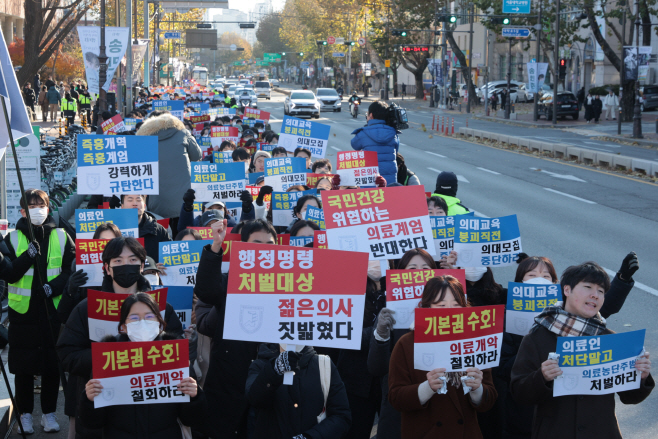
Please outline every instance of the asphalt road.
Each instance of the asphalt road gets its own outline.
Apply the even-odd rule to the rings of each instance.
[[[550,257],[559,273],[569,266],[591,260],[598,262],[612,274],[618,270],[622,260],[630,250],[638,253],[641,267],[635,276],[636,283],[621,312],[608,318],[609,327],[618,332],[646,329],[646,351],[658,353],[658,335],[654,307],[658,307],[658,251],[658,185],[560,162],[525,155],[423,132],[418,123],[431,127],[432,115],[426,111],[409,110],[410,128],[401,134],[401,153],[410,169],[417,174],[427,191],[433,190],[438,172],[445,170],[456,172],[460,181],[458,196],[463,203],[481,215],[493,217],[514,214],[518,216],[524,252]],[[658,437],[658,397],[654,394],[638,406],[617,405],[617,412],[623,435],[630,438],[647,439]],[[350,151],[350,133],[365,123],[364,116],[354,121],[345,110],[339,113],[323,113],[318,121],[331,125],[328,156],[335,166],[336,151]],[[260,100],[259,108],[272,113],[274,130],[278,130],[283,116],[283,95],[273,92],[271,101]],[[514,278],[515,267],[496,268],[494,273],[498,282],[505,285]],[[622,148],[639,155],[653,150],[615,145],[620,153]],[[493,124],[508,131],[521,134],[522,128]],[[556,130],[541,130],[539,134],[560,132]]]

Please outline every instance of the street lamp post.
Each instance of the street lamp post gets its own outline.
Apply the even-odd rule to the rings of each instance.
[[[468,70],[469,74],[468,75],[467,103],[466,112],[470,114],[471,110],[471,101],[475,98],[471,94],[471,89],[473,89],[474,91],[473,82],[472,53],[473,53],[473,41],[474,7],[474,3],[469,4],[470,9],[469,14],[469,47]]]
[[[540,52],[541,34],[543,26],[541,19],[542,13],[542,0],[538,0],[539,5],[538,16],[536,31],[537,29],[536,44],[536,66],[539,66],[540,58]],[[534,97],[533,120],[537,121],[539,117],[538,112],[539,93],[539,89],[534,91]],[[537,81],[535,84],[538,85]]]
[[[556,30],[554,50],[554,58],[553,101],[553,113],[552,124],[555,125],[557,124],[557,104],[559,73],[559,58],[560,36],[560,9],[561,5],[560,0],[556,0]]]
[[[102,134],[101,124],[103,112],[107,110],[106,92],[103,87],[107,79],[107,59],[105,43],[105,21],[106,15],[105,0],[101,0],[100,30],[99,64],[99,96],[97,133]]]
[[[643,138],[642,131],[642,117],[641,110],[639,88],[640,90],[639,73],[636,78],[635,93],[635,101],[633,121],[633,138],[639,139]],[[636,18],[635,22],[636,30],[636,54],[638,53],[640,44],[639,37],[640,28],[641,20],[640,22],[639,0],[635,0],[635,8]]]

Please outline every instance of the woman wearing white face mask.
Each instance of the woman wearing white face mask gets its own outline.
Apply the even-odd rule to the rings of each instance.
[[[141,274],[146,260],[146,250],[135,238],[127,237],[117,237],[108,242],[102,254],[102,262],[106,274],[100,291],[115,293],[131,294],[152,290],[151,286],[145,277]],[[78,383],[77,396],[84,390],[84,386],[91,376],[91,342],[89,338],[88,309],[87,299],[83,299],[73,310],[57,342],[57,351],[65,371],[76,377]],[[167,303],[164,318],[168,331],[182,338],[183,332],[182,325],[173,307]],[[84,426],[76,426],[76,432],[83,437],[98,433],[86,431]]]
[[[109,439],[156,438],[182,438],[181,428],[178,421],[189,427],[201,427],[207,414],[207,403],[202,390],[197,384],[194,378],[189,377],[182,380],[177,386],[180,392],[190,396],[190,402],[144,405],[120,405],[94,409],[93,400],[101,394],[103,387],[99,380],[92,379],[87,382],[85,388],[85,395],[80,402],[80,411],[79,415],[80,425],[87,429],[102,430],[103,437]],[[145,342],[156,340],[170,340],[180,338],[176,335],[163,332],[167,325],[160,315],[157,303],[148,293],[136,293],[127,298],[122,305],[120,314],[119,335],[106,337],[103,342],[124,341]]]
[[[22,218],[16,223],[16,230],[9,232],[0,246],[0,276],[9,286],[8,304],[9,308],[9,371],[15,375],[16,402],[25,433],[34,433],[32,414],[34,402],[34,375],[42,376],[41,405],[42,412],[41,425],[46,432],[55,432],[60,430],[55,414],[60,380],[55,345],[61,323],[56,312],[71,273],[71,266],[75,258],[75,248],[73,242],[64,229],[58,228],[56,222],[49,214],[49,197],[43,190],[29,189],[20,201]],[[34,234],[34,241],[30,242],[30,227]],[[29,210],[30,222],[25,217]]]

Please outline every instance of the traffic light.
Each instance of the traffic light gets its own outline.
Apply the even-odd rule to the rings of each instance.
[[[196,26],[197,29],[208,29],[212,28],[212,24],[208,23],[198,23]]]
[[[327,41],[326,40],[322,41],[324,40],[317,40],[316,43],[318,45],[322,45],[326,46],[327,45]]]
[[[255,28],[255,23],[240,23],[239,26],[240,29],[251,29]]]
[[[491,24],[508,25],[510,24],[510,19],[507,17],[495,17],[490,19]]]
[[[567,64],[566,59],[562,58],[561,58],[559,62],[559,76],[560,80],[565,79],[566,77]]]
[[[305,54],[303,52],[299,52],[298,54],[299,56],[303,56]]]
[[[392,29],[391,34],[392,36],[407,37],[408,35],[408,31],[403,29]],[[353,44],[350,45],[354,45],[354,42],[350,42]]]
[[[454,15],[450,15],[449,17],[448,15],[448,21],[451,23],[456,23],[457,19],[458,18]]]
[[[348,41],[344,42],[344,45],[349,46],[354,46],[355,44],[355,42],[353,41]],[[406,33],[406,32],[404,32],[405,35],[402,36],[406,36]]]
[[[282,56],[286,56],[286,52],[282,52],[281,54]]]

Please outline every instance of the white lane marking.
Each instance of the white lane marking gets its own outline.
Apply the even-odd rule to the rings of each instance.
[[[440,154],[428,151],[424,151],[427,153],[441,158],[446,158],[446,156],[440,155]]]
[[[648,293],[658,297],[658,290],[650,287],[642,283],[635,281],[634,286],[643,290]],[[608,274],[612,279],[616,276],[616,272],[607,268],[603,267],[603,268]]]
[[[544,188],[545,190],[564,196],[580,201],[590,204],[597,204],[596,202],[588,200],[572,195],[555,190],[548,188]]]
[[[459,181],[460,181],[464,183],[469,183],[471,182],[462,175],[457,175],[458,182]],[[428,169],[435,172],[440,173],[443,171],[439,170],[429,167],[426,169]]]
[[[484,168],[480,167],[476,168],[478,169],[495,175],[500,175],[500,173]]]
[[[540,172],[548,174],[553,177],[563,179],[580,182],[586,182],[586,181],[572,175],[560,174],[555,173],[541,169],[541,170],[537,168],[532,167],[531,170],[536,171],[540,171]]]
[[[331,148],[337,151],[341,151],[342,150],[334,146],[331,146]]]
[[[478,211],[474,210],[473,211],[475,216],[478,217],[488,218],[490,217]]]

